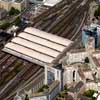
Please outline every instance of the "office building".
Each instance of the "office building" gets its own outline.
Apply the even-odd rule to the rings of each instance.
[[[8,11],[13,7],[16,9],[20,10],[20,11],[25,9],[27,6],[27,0],[0,0],[0,8],[2,8]]]

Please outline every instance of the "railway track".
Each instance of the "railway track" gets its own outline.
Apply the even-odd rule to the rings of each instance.
[[[77,1],[73,3],[68,7],[67,7],[66,3],[62,2],[64,1],[60,2],[62,4],[58,4],[58,6],[56,6],[56,11],[53,7],[49,10],[51,11],[48,11],[42,14],[38,17],[37,17],[36,21],[34,21],[33,27],[37,28],[44,31],[57,35],[65,38],[71,39],[78,28],[78,26],[80,26],[82,20],[85,12],[88,12],[89,6],[89,2],[91,2],[91,0],[77,0]],[[75,40],[76,39],[74,38],[71,40]],[[61,6],[61,8],[58,7]],[[74,36],[76,37],[78,35]],[[63,4],[63,8],[62,6]]]
[[[20,73],[9,81],[8,84],[7,83],[3,89],[1,89],[0,94],[0,100],[5,100],[6,97],[10,95],[8,94],[14,92],[15,89],[18,89],[19,86],[24,84],[24,82],[25,82],[31,77],[35,75],[35,73],[39,73],[37,72],[41,69],[40,73],[39,74],[43,72],[43,68],[39,68],[41,67],[37,65],[33,65],[31,62],[31,64],[27,63],[26,64],[22,70],[21,71],[21,75]]]
[[[4,99],[7,100],[14,100],[12,99],[16,94],[18,92],[24,92],[25,89],[29,87],[33,87],[35,85],[39,82],[39,80],[43,79],[44,73],[42,73],[40,72],[44,70],[40,69],[39,70],[32,78],[31,76],[31,80],[29,80],[26,82],[24,82],[26,83],[22,85],[15,89],[14,92],[13,92],[8,96]]]
[[[75,34],[74,39],[75,37],[74,41],[75,39],[74,43],[73,43],[67,48],[65,48],[65,50],[51,63],[55,64],[58,63],[60,59],[64,57],[66,54],[66,52],[70,51],[72,49],[76,49],[81,41],[81,30],[82,26],[87,22],[86,16],[87,18],[88,13],[86,11],[85,13],[82,20],[80,27],[78,27],[78,29]],[[77,44],[77,45],[76,46],[76,44]]]
[[[16,89],[20,86],[24,84],[29,79],[33,76],[34,76],[36,72],[37,74],[40,69],[41,71],[39,73],[39,74],[43,73],[43,68],[32,63],[28,62],[24,60],[11,55],[4,52],[0,51],[0,81],[1,79],[0,84],[0,100],[5,100],[6,96],[9,96],[11,92],[15,89]],[[35,77],[32,79],[34,80]],[[37,78],[38,76],[38,75],[36,76]]]
[[[47,23],[49,24],[49,30],[52,28],[54,28],[54,26],[59,25],[59,23],[61,23],[62,20],[64,20],[64,18],[71,14],[72,12],[78,4],[82,2],[82,0],[79,1],[74,3],[74,4],[71,5],[68,9],[65,9],[66,8],[66,5],[64,5],[63,7],[59,8],[59,5],[58,8],[55,10],[55,12],[49,13],[50,11],[52,11],[52,9],[54,9],[54,8],[50,9],[48,12],[49,14],[47,14],[47,16],[43,16],[43,15],[41,15],[41,19],[37,21],[36,23],[34,22],[35,24],[38,24],[38,25],[35,26],[37,28],[41,26],[41,29],[42,29],[42,26],[41,25],[47,24]],[[52,24],[53,24],[52,27],[50,28],[50,24],[47,22],[50,20],[52,21]],[[56,20],[54,21],[54,20],[52,20],[52,18],[56,17]],[[38,24],[38,23],[41,23],[41,24]],[[33,27],[34,27],[34,24]],[[45,13],[46,14],[46,13]],[[45,30],[46,30],[46,29]],[[48,32],[49,32],[49,31]]]
[[[33,23],[33,25],[31,26],[33,26],[39,21],[43,18],[50,15],[58,10],[59,10],[67,4],[66,0],[62,0],[62,1],[58,3],[58,4],[53,7],[52,7],[43,13],[38,16],[39,17],[34,18]]]

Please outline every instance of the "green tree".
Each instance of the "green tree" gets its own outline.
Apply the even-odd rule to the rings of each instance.
[[[94,14],[95,17],[100,16],[100,4]]]
[[[69,89],[68,88],[66,84],[64,87],[64,91],[67,93]]]
[[[7,29],[11,24],[12,23],[6,22],[4,24],[0,25],[0,29]]]
[[[89,58],[87,56],[85,59],[85,63],[89,63]]]
[[[37,91],[39,92],[43,92],[45,90],[43,89],[48,89],[50,87],[48,85],[44,85]]]
[[[15,7],[12,7],[9,12],[9,15],[16,15],[20,13],[20,11],[19,10],[14,8]]]
[[[20,17],[17,17],[14,21],[13,23],[15,23],[15,25],[19,25],[21,22],[21,21]]]
[[[17,75],[20,71],[20,69],[17,69],[15,71]]]
[[[25,100],[29,100],[29,98],[27,94],[26,93]]]
[[[85,91],[84,94],[86,96],[90,98],[90,100],[96,100],[95,96],[94,98],[93,95],[95,93],[97,93],[97,91],[89,89],[90,90]]]

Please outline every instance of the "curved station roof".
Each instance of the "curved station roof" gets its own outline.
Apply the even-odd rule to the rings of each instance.
[[[43,66],[48,63],[52,63],[53,60],[61,53],[62,53],[65,48],[69,46],[72,42],[72,41],[63,38],[52,34],[47,33],[37,29],[30,27],[27,28],[16,37],[15,37],[10,41],[12,42],[7,43],[4,48],[3,51],[4,51],[11,54],[27,60]]]

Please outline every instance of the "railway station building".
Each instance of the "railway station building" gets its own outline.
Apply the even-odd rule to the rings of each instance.
[[[45,77],[44,84],[48,84],[48,78],[49,78],[50,83],[52,79],[61,81],[61,70],[60,70],[53,68],[52,67],[52,63],[64,50],[70,46],[73,42],[67,39],[51,34],[45,32],[31,27],[27,27],[23,32],[19,33],[19,35],[18,36],[13,38],[10,42],[6,44],[3,50],[4,51],[18,57],[26,60],[36,64],[44,67],[45,69]],[[51,74],[49,75],[50,77],[48,77],[48,74]],[[51,77],[50,75],[52,74],[52,75]],[[49,68],[50,67],[52,68]]]
[[[45,64],[49,64],[52,63],[53,60],[62,53],[65,48],[69,46],[72,42],[72,41],[63,38],[55,35],[49,34],[45,32],[39,30],[31,27],[29,27],[27,28],[16,37],[11,40],[12,41],[6,44],[4,49],[2,50],[11,54],[27,60],[31,62],[36,63],[36,64],[44,66]]]

